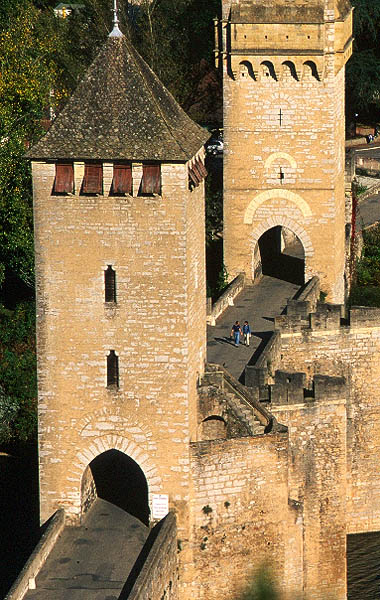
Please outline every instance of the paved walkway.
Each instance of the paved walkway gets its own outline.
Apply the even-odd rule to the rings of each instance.
[[[30,591],[24,596],[25,600],[111,600],[117,600],[150,530],[137,519],[109,502],[98,498],[89,511],[82,526],[78,527],[66,527],[36,580],[36,590]]]
[[[360,202],[360,198],[359,196],[358,223],[359,227],[366,227],[380,221],[380,194],[376,194]]]
[[[237,297],[233,306],[229,307],[221,316],[214,327],[208,325],[208,348],[207,352],[208,362],[222,364],[238,379],[243,377],[246,363],[255,360],[259,346],[266,343],[274,328],[274,317],[279,315],[283,310],[288,299],[292,298],[300,286],[264,275],[260,282],[254,285],[247,286]],[[238,319],[242,325],[244,320],[248,320],[254,335],[252,336],[250,347],[245,347],[242,343],[238,349],[230,338],[230,333],[232,325]]]

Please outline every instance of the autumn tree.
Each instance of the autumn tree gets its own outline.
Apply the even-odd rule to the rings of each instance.
[[[20,297],[28,289],[34,294],[32,192],[30,166],[24,157],[26,148],[42,134],[41,119],[49,108],[51,90],[55,89],[55,99],[63,92],[57,86],[57,69],[53,59],[55,41],[54,37],[45,35],[42,13],[28,0],[1,3],[0,16],[0,223],[0,386],[0,439],[2,443],[16,438],[26,440],[35,434],[36,376],[34,329],[34,306],[31,301],[19,305]]]

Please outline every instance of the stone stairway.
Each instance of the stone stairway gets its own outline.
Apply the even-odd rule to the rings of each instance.
[[[208,364],[201,385],[218,390],[223,400],[227,405],[229,414],[241,425],[240,431],[245,430],[247,435],[259,435],[272,430],[275,420],[259,402],[255,400],[250,390],[240,383],[222,366],[215,364]]]

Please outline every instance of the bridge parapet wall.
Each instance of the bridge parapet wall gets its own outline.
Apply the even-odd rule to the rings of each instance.
[[[52,517],[49,522],[47,527],[42,536],[18,577],[9,591],[4,600],[22,600],[25,596],[29,589],[35,589],[35,579],[45,563],[65,525],[65,513],[63,509],[59,509]]]
[[[159,530],[152,544],[149,537],[136,562],[135,568],[140,570],[136,578],[136,573],[132,571],[130,578],[135,578],[132,586],[127,582],[118,600],[161,600],[163,597],[166,600],[178,600],[178,574],[177,551],[177,534],[176,517],[172,511],[157,526]],[[149,536],[154,536],[154,529]]]
[[[211,325],[211,326],[215,326],[216,320],[228,307],[234,305],[234,300],[239,293],[243,290],[245,283],[246,278],[245,273],[241,273],[231,282],[223,293],[213,305],[210,313],[207,317],[207,323]]]

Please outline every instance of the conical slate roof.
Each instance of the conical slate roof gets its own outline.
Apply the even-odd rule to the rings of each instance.
[[[125,37],[109,37],[109,38],[65,107],[52,124],[48,132],[26,155],[33,159],[78,159],[129,160],[187,161],[196,153],[209,137],[208,132],[193,122],[182,109],[146,63]]]

